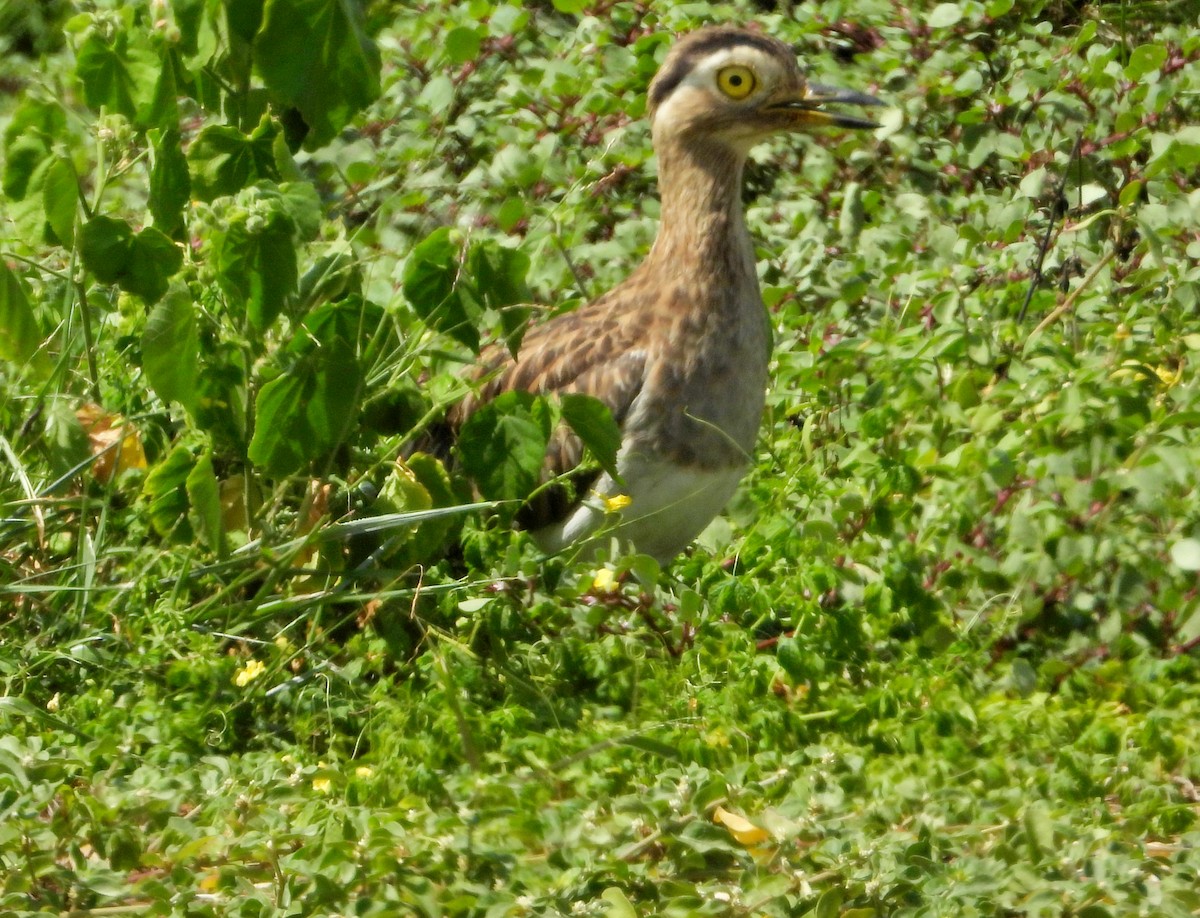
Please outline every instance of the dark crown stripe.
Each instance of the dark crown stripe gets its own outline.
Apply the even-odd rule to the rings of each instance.
[[[683,52],[667,71],[659,75],[650,88],[649,103],[656,108],[680,85],[699,60],[716,51],[737,47],[751,47],[768,54],[778,54],[784,46],[775,39],[753,33],[738,31],[716,30],[700,34],[684,48]]]

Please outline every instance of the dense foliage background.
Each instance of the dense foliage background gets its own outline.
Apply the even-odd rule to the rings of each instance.
[[[7,913],[250,915],[904,915],[1200,915],[1200,500],[1200,387],[1192,368],[1200,349],[1200,25],[1192,0],[734,3],[350,3],[333,0],[61,0],[0,5],[0,680],[0,907]],[[491,510],[429,456],[396,465],[404,444],[465,389],[456,374],[483,341],[519,338],[523,320],[576,305],[625,277],[653,239],[657,210],[643,92],[673,34],[710,22],[749,22],[794,44],[815,79],[874,92],[889,103],[878,132],[782,140],[756,152],[745,195],[777,341],[774,380],[757,466],[726,515],[665,573],[643,559],[543,559],[507,522],[561,406],[519,403],[493,413],[464,461]]]

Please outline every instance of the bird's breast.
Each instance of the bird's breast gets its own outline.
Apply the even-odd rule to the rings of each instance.
[[[740,467],[749,462],[761,423],[768,374],[769,332],[765,310],[755,285],[752,292],[720,308],[696,308],[695,302],[676,312],[668,334],[661,338],[648,363],[645,388],[632,408],[637,417],[626,429],[637,430],[639,443],[628,443],[629,448],[653,452],[681,465],[705,469]]]

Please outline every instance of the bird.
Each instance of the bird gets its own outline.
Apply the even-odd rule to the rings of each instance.
[[[545,479],[560,483],[574,472],[573,487],[542,488],[516,518],[543,551],[554,554],[572,546],[594,551],[606,538],[666,565],[683,551],[725,506],[748,468],[763,419],[771,345],[770,322],[758,285],[754,248],[745,223],[742,201],[743,170],[752,146],[775,135],[827,126],[870,129],[874,121],[823,107],[830,104],[881,105],[873,95],[808,82],[791,46],[765,33],[721,24],[689,32],[672,45],[647,90],[647,108],[658,169],[661,222],[646,258],[624,281],[586,305],[527,330],[515,357],[500,343],[485,349],[468,375],[475,389],[447,411],[443,424],[451,440],[481,405],[511,390],[550,396],[580,392],[606,405],[621,434],[615,472],[578,471],[584,445],[568,428],[557,430],[547,451]]]

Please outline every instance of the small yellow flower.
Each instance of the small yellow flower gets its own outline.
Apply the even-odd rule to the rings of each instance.
[[[332,782],[330,778],[326,777],[317,777],[312,780],[312,787],[314,791],[324,794],[328,794],[332,789]]]
[[[610,593],[617,591],[618,585],[614,572],[611,569],[603,568],[596,571],[592,585],[593,592]]]
[[[358,766],[355,770],[356,777],[363,779],[370,778],[373,774],[373,769],[367,766]]]
[[[632,499],[628,495],[618,494],[604,499],[605,510],[610,513],[617,512],[626,508],[632,503]]]
[[[262,662],[255,659],[250,659],[247,663],[236,672],[234,679],[235,684],[239,687],[245,687],[264,674],[266,667]]]

